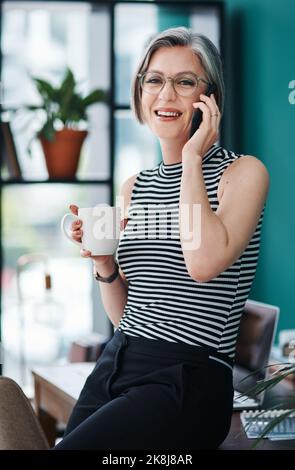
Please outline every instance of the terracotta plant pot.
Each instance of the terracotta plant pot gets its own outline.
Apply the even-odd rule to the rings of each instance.
[[[45,157],[48,173],[50,178],[61,178],[70,179],[75,178],[78,166],[81,149],[83,143],[88,133],[87,131],[75,130],[66,128],[56,132],[54,141],[49,141],[41,136],[40,139]]]

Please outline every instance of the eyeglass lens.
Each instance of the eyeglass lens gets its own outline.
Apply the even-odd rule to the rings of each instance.
[[[192,94],[196,89],[198,85],[198,81],[196,77],[187,73],[183,73],[185,74],[180,74],[175,77],[168,79],[172,81],[175,91],[180,95],[184,96],[188,96]],[[153,94],[157,94],[161,90],[165,83],[167,79],[162,75],[158,73],[152,72],[146,72],[142,77],[141,83],[144,90],[149,93]]]

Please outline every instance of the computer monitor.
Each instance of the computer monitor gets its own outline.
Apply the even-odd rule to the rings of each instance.
[[[246,393],[259,380],[263,380],[268,376],[269,370],[268,366],[277,327],[279,315],[279,307],[247,299],[241,319],[237,341],[236,349],[235,364],[233,370],[233,382],[235,391],[242,393]],[[262,393],[256,397],[258,406],[263,400],[265,394]],[[248,377],[247,376],[258,369],[258,372]]]

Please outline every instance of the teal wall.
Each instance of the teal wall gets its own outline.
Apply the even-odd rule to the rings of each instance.
[[[293,294],[295,279],[295,212],[293,208],[293,186],[295,189],[295,104],[289,103],[289,84],[295,77],[295,0],[224,0],[225,73],[226,89],[226,124],[224,129],[225,147],[238,152],[254,155],[264,162],[270,173],[270,189],[264,218],[260,256],[256,277],[250,294],[250,298],[280,306],[281,312],[278,330],[288,328],[295,328],[295,313]],[[159,18],[159,29],[180,25],[188,26],[188,12],[183,9],[183,15],[179,15],[177,9],[174,14],[170,5],[168,9],[161,8]]]
[[[225,147],[238,152],[254,155],[264,162],[270,174],[270,189],[264,218],[260,256],[256,277],[250,294],[250,298],[277,305],[282,309],[278,329],[295,328],[295,312],[293,294],[295,290],[295,240],[295,215],[293,197],[295,186],[295,105],[291,105],[288,98],[291,91],[288,87],[290,82],[295,79],[295,0],[224,0],[225,73],[226,89],[226,124],[224,129]],[[159,30],[174,25],[187,25],[187,12],[183,9],[183,15],[173,14],[170,7],[166,13],[164,7],[159,18]]]
[[[288,87],[290,82],[295,79],[295,0],[225,0],[225,7],[227,108],[227,126],[225,130],[225,142],[226,146],[239,152],[255,155],[264,162],[270,173],[270,188],[265,215],[259,264],[250,298],[279,305],[282,310],[278,329],[295,328],[295,309],[294,305],[295,281],[295,217],[294,204],[295,182],[295,104],[290,104],[288,98],[291,91]]]

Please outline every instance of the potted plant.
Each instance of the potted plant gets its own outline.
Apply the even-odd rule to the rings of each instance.
[[[81,93],[77,91],[77,84],[73,73],[70,68],[67,68],[61,83],[58,87],[53,86],[49,81],[36,77],[32,77],[41,98],[41,105],[29,105],[24,108],[35,112],[39,110],[42,117],[42,122],[41,127],[34,136],[32,140],[37,137],[39,138],[44,152],[48,173],[50,178],[74,178],[78,167],[80,153],[82,145],[88,133],[86,129],[81,129],[81,125],[88,123],[87,108],[92,105],[99,102],[105,102],[107,98],[106,92],[100,89],[95,89],[86,96],[83,97]],[[30,154],[30,144],[28,148]]]
[[[257,382],[257,383],[244,393],[244,395],[254,396],[258,395],[264,391],[269,390],[276,386],[280,382],[290,376],[294,376],[295,372],[295,364],[294,359],[292,356],[293,361],[280,363],[274,365],[272,364],[265,367],[273,368],[273,371],[269,377],[263,380]],[[259,438],[257,438],[252,447],[255,448],[262,440],[275,426],[279,425],[283,420],[289,416],[294,414],[295,410],[295,397],[293,393],[289,398],[285,398],[279,405],[275,405],[272,410],[279,408],[287,408],[280,416],[274,417],[260,434]],[[255,374],[258,371],[254,371],[251,375]]]

